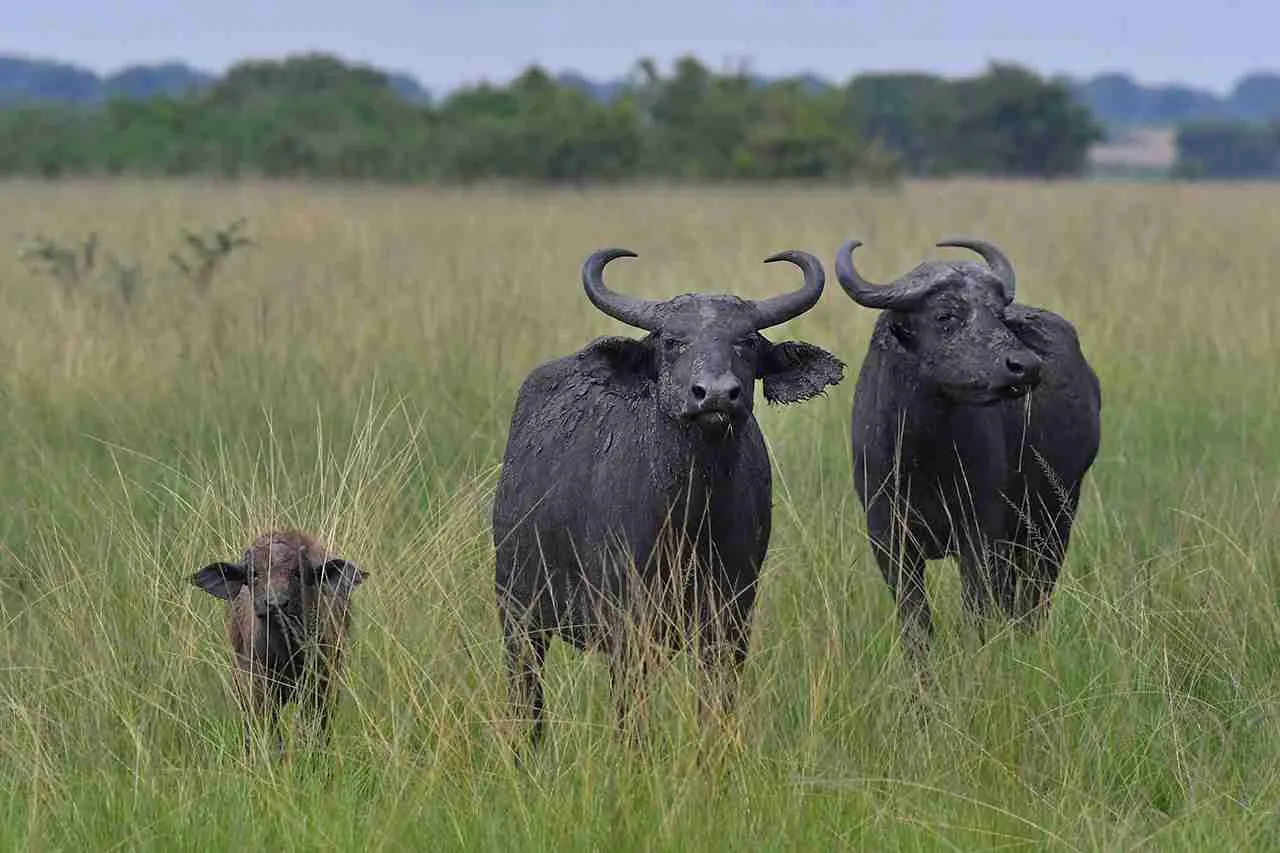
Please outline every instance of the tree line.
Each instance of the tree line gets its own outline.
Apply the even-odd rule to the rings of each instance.
[[[380,71],[309,53],[278,61],[250,61],[235,66],[215,84],[198,92],[137,99],[115,97],[91,108],[31,104],[0,110],[0,174],[53,177],[77,175],[166,175],[299,177],[414,182],[522,181],[562,183],[638,180],[891,180],[900,176],[990,175],[1060,177],[1079,174],[1101,130],[1063,85],[1014,65],[994,64],[980,75],[956,80],[921,74],[863,75],[840,86],[816,86],[804,78],[763,81],[744,71],[716,72],[689,56],[665,75],[646,59],[607,97],[532,67],[508,84],[464,88],[435,103],[409,100]]]
[[[1173,177],[1189,179],[1257,180],[1280,179],[1280,121],[1262,122],[1218,121],[1189,122],[1177,130],[1177,161],[1173,170]]]

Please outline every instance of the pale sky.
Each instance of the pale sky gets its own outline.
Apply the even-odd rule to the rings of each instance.
[[[554,72],[575,70],[594,78],[617,78],[644,54],[668,68],[672,58],[688,51],[713,66],[746,57],[754,71],[769,76],[810,71],[837,81],[868,70],[920,70],[951,75],[978,72],[992,59],[1016,61],[1048,74],[1090,75],[1106,70],[1123,70],[1145,83],[1183,82],[1224,92],[1242,74],[1256,70],[1280,70],[1280,3],[1275,0],[1222,0],[1214,4],[1139,0],[859,0],[841,3],[818,0],[740,0],[547,0],[539,4],[474,0],[376,0],[342,3],[308,0],[220,0],[195,3],[158,0],[7,0],[0,14],[0,53],[64,60],[107,73],[127,64],[178,59],[214,73],[243,58],[273,58],[305,50],[322,50],[414,76],[436,93],[483,79],[505,81],[535,60]]]

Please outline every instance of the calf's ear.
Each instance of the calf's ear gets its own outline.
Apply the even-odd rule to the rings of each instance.
[[[758,375],[763,381],[763,394],[768,403],[787,404],[803,401],[823,392],[826,386],[838,384],[843,378],[845,363],[821,348],[805,342],[789,341],[773,344],[767,343],[759,364]]]
[[[334,558],[324,563],[320,571],[321,584],[331,592],[348,594],[368,577],[369,573],[362,570],[354,563],[340,558]]]
[[[245,569],[241,565],[223,562],[216,562],[204,567],[190,577],[192,583],[209,594],[221,599],[228,600],[234,598],[240,591],[246,581]]]
[[[592,342],[584,351],[584,355],[591,354],[601,359],[615,372],[652,378],[656,376],[653,356],[654,350],[653,335],[638,340],[620,336],[601,337]]]

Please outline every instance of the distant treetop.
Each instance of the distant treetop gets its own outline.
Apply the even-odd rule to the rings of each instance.
[[[104,81],[64,65],[24,76],[21,92],[0,115],[0,174],[131,174],[292,177],[459,182],[494,180],[565,183],[630,180],[737,181],[786,180],[891,180],[900,175],[1009,175],[1052,178],[1081,174],[1089,148],[1103,133],[1065,85],[1015,65],[995,64],[977,76],[955,79],[916,74],[863,75],[837,86],[807,75],[770,80],[741,69],[718,73],[691,56],[682,57],[667,75],[643,58],[623,80],[603,85],[533,66],[508,84],[468,86],[436,101],[407,78],[314,52],[284,59],[244,61],[216,79],[176,64],[127,70]]]

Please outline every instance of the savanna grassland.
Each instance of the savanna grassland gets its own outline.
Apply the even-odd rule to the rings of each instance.
[[[724,849],[1276,849],[1280,836],[1280,188],[953,182],[883,190],[661,188],[572,191],[355,189],[336,186],[83,183],[5,185],[0,240],[0,849],[701,850]],[[688,665],[679,658],[658,679],[647,748],[633,751],[614,738],[605,667],[554,644],[548,667],[549,748],[521,770],[500,746],[505,703],[488,515],[514,396],[527,370],[603,334],[632,333],[590,307],[579,286],[579,264],[594,247],[623,244],[641,255],[610,268],[611,287],[650,298],[709,288],[760,297],[799,286],[797,270],[760,261],[781,248],[807,248],[828,265],[843,238],[860,237],[859,269],[884,282],[928,256],[962,256],[932,244],[959,233],[996,240],[1018,265],[1020,300],[1060,311],[1074,322],[1103,385],[1103,439],[1048,628],[1040,638],[964,639],[954,565],[929,569],[938,620],[937,691],[923,717],[906,710],[914,686],[897,650],[893,606],[867,549],[850,475],[848,419],[856,372],[874,317],[830,284],[815,310],[766,335],[815,342],[847,360],[846,380],[823,397],[782,410],[756,403],[775,463],[774,529],[737,722],[701,729]],[[359,591],[350,666],[330,752],[315,760],[243,762],[219,602],[188,585],[187,575],[209,561],[235,558],[260,528],[305,526],[372,573]],[[67,290],[16,257],[38,233],[72,244],[98,233],[100,253],[141,268],[128,302],[109,263]],[[255,246],[231,254],[200,297],[169,261],[183,227],[208,228],[244,216]]]

